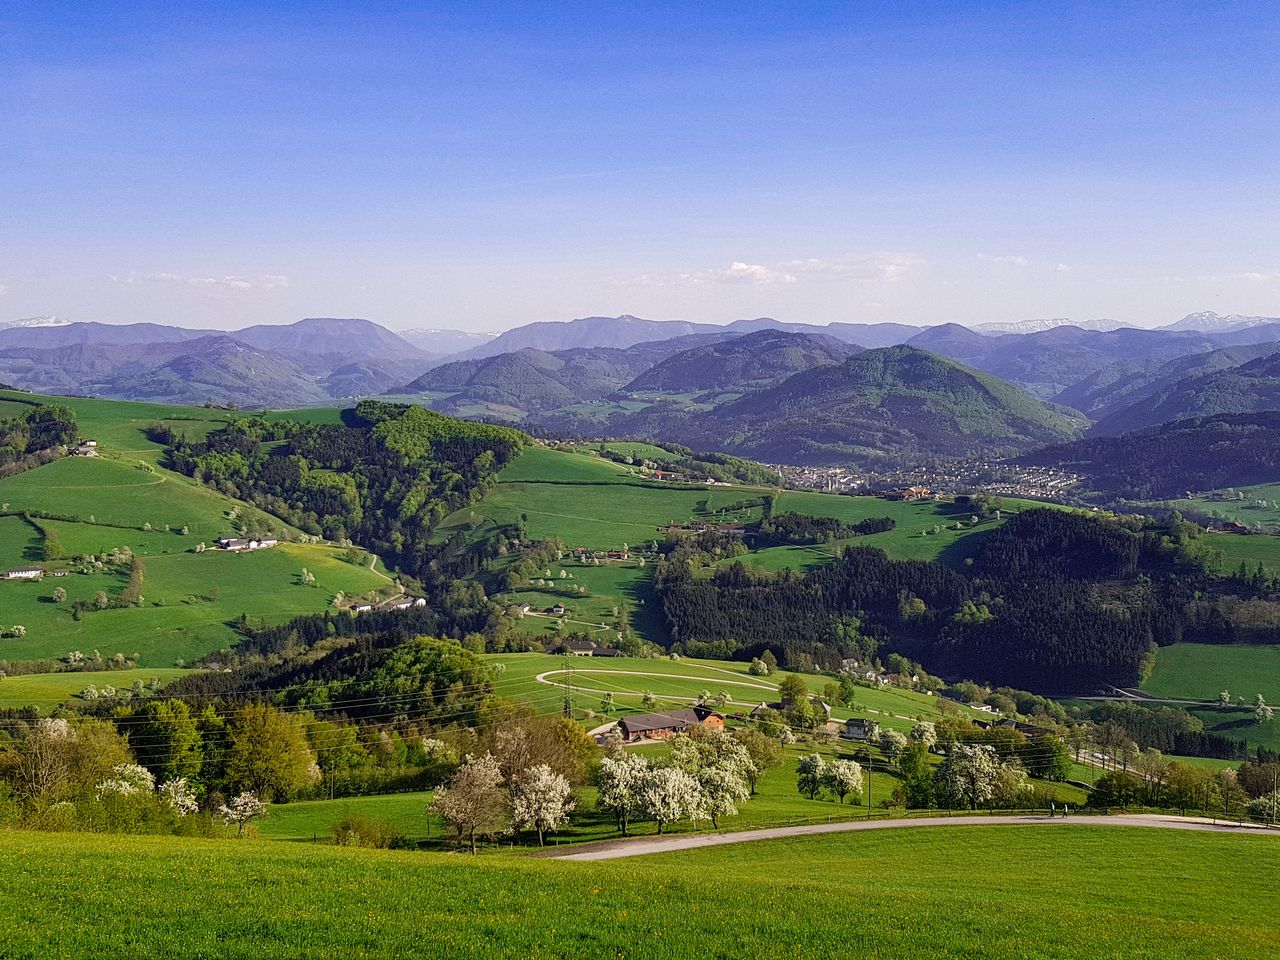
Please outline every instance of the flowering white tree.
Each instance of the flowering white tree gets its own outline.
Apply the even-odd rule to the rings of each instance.
[[[460,838],[467,837],[472,853],[476,853],[476,835],[502,833],[506,828],[510,805],[508,794],[503,788],[503,777],[500,761],[487,752],[483,757],[468,757],[445,785],[437,789],[432,806],[435,812],[454,827]]]
[[[235,825],[237,829],[237,836],[242,836],[245,826],[254,820],[266,817],[267,807],[254,793],[246,791],[239,794],[231,800],[230,804],[223,804],[217,810],[226,825]]]
[[[826,768],[826,760],[819,754],[815,753],[803,756],[797,762],[797,786],[800,791],[808,794],[810,799],[814,799],[819,789],[823,786]]]
[[[512,802],[513,818],[517,827],[531,828],[537,831],[540,846],[545,845],[545,833],[556,829],[566,823],[575,805],[570,784],[565,777],[553,771],[548,764],[543,763],[529,769],[516,779],[512,787]]]
[[[958,744],[938,768],[934,775],[934,783],[939,797],[954,803],[974,809],[992,799],[1000,780],[1001,766],[993,749],[985,745],[970,746]]]
[[[910,732],[909,739],[916,742],[923,743],[927,749],[932,750],[938,741],[936,726],[930,721],[918,721]]]
[[[105,795],[114,794],[125,796],[143,793],[149,794],[155,789],[155,778],[146,768],[136,764],[117,764],[112,767],[113,776],[96,784],[96,796],[100,801]]]
[[[650,765],[645,757],[635,754],[625,754],[618,757],[605,757],[601,762],[597,778],[598,791],[597,806],[602,810],[613,813],[620,831],[625,837],[631,819],[643,810],[639,787],[649,773]]]
[[[711,819],[713,827],[717,829],[720,816],[735,816],[738,812],[737,804],[748,801],[750,795],[747,785],[742,776],[727,764],[716,764],[703,768],[697,775],[697,781],[702,793],[706,815]]]
[[[166,781],[158,787],[158,793],[161,799],[180,817],[194,813],[200,808],[194,793],[188,784],[186,778],[175,778]]]
[[[639,792],[641,807],[645,815],[657,823],[657,833],[661,835],[666,824],[684,819],[693,820],[703,819],[709,816],[705,798],[699,783],[694,777],[682,770],[672,767],[652,768],[640,784]]]
[[[851,760],[836,760],[826,765],[823,772],[822,781],[823,785],[837,795],[839,802],[843,803],[845,797],[851,795],[856,799],[860,797],[863,781],[863,772],[860,764]]]
[[[888,759],[895,760],[908,743],[907,737],[898,731],[890,729],[883,729],[879,737],[879,745],[882,751]]]

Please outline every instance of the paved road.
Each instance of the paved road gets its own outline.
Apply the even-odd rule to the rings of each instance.
[[[1043,816],[973,816],[929,817],[856,821],[772,828],[717,834],[700,834],[622,839],[575,847],[570,851],[547,854],[550,858],[579,861],[598,861],[753,841],[854,831],[952,826],[1034,825],[1052,827],[1082,824],[1093,826],[1137,827],[1254,834],[1280,836],[1280,832],[1274,832],[1263,827],[1245,826],[1199,818],[1136,814],[1112,816],[1088,816],[1066,819]]]

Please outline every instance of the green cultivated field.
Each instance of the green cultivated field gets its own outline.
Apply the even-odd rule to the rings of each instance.
[[[1224,645],[1180,643],[1159,648],[1151,677],[1141,686],[1144,691],[1156,696],[1184,699],[1216,700],[1220,691],[1227,689],[1233,697],[1242,696],[1251,703],[1258,692],[1270,703],[1280,703],[1280,646],[1268,646],[1237,644]]]
[[[120,690],[126,690],[139,680],[149,685],[153,678],[161,681],[161,687],[186,672],[175,668],[141,668],[143,669],[35,674],[8,677],[0,681],[0,708],[33,705],[45,711],[71,699],[91,684],[99,688],[110,685]]]
[[[0,572],[16,566],[28,565],[41,557],[42,539],[37,529],[18,516],[0,516]]]
[[[1218,958],[1249,960],[1280,954],[1279,895],[1272,880],[1275,839],[1075,825],[1056,827],[931,828],[753,843],[611,862],[565,863],[509,854],[482,856],[341,850],[332,847],[242,841],[13,833],[0,848],[0,906],[8,920],[2,954],[12,957],[176,956],[286,958],[323,956],[402,957],[625,957],[643,960],[725,957],[1031,958],[1050,960]],[[1219,884],[1223,863],[1232,865],[1229,894]]]
[[[232,554],[214,550],[146,556],[142,606],[87,612],[80,621],[73,620],[70,606],[76,599],[91,600],[99,589],[115,596],[127,579],[127,573],[71,575],[34,582],[0,582],[0,624],[20,623],[28,628],[25,638],[0,640],[0,659],[63,657],[68,651],[100,649],[103,655],[140,653],[140,667],[171,666],[177,658],[190,659],[233,644],[237,638],[229,623],[243,614],[277,623],[298,615],[324,611],[338,591],[353,595],[386,588],[389,582],[367,568],[344,562],[338,549],[319,545],[283,544],[276,548],[249,554]],[[302,586],[298,581],[303,566],[316,576],[316,586]],[[68,602],[55,605],[50,598],[57,585],[67,590]]]
[[[1243,535],[1220,533],[1209,535],[1208,541],[1214,549],[1221,550],[1225,557],[1222,567],[1222,572],[1229,573],[1237,570],[1242,560],[1251,571],[1260,562],[1272,576],[1280,576],[1280,536],[1272,535]]]

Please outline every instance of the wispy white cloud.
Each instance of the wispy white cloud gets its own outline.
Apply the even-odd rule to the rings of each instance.
[[[1172,276],[1159,278],[1160,280],[1181,283],[1207,283],[1254,282],[1269,283],[1280,282],[1280,271],[1243,271],[1227,274],[1208,274],[1185,276]]]
[[[1072,267],[1065,263],[1058,263],[1055,268],[1055,272],[1059,274],[1066,274],[1072,272]]]
[[[267,275],[256,277],[230,276],[217,277],[191,276],[160,272],[131,272],[125,276],[110,275],[111,282],[124,285],[137,285],[158,284],[190,287],[215,291],[245,291],[277,289],[290,286],[288,278],[277,275]]]
[[[0,296],[6,295],[8,292],[8,287],[6,283],[0,281]]]
[[[1006,265],[1010,266],[1025,267],[1030,263],[1029,258],[1023,255],[991,255],[983,253],[978,253],[978,259],[997,265]]]
[[[808,258],[765,264],[734,261],[727,267],[685,272],[672,275],[643,275],[630,281],[632,285],[661,286],[726,284],[731,285],[793,285],[810,280],[878,281],[887,282],[896,281],[920,260],[915,255],[903,253],[873,253],[829,258]]]

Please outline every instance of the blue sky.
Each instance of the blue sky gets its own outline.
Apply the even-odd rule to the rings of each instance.
[[[800,321],[997,321],[1049,316],[1108,317],[1153,326],[1197,309],[1280,314],[1280,57],[1280,9],[1274,4],[871,3],[817,4],[61,4],[9,2],[0,12],[0,320],[45,313],[115,322],[146,320],[228,327],[317,315],[367,316],[393,327],[501,328],[534,320],[620,313],[717,321],[764,314]]]

